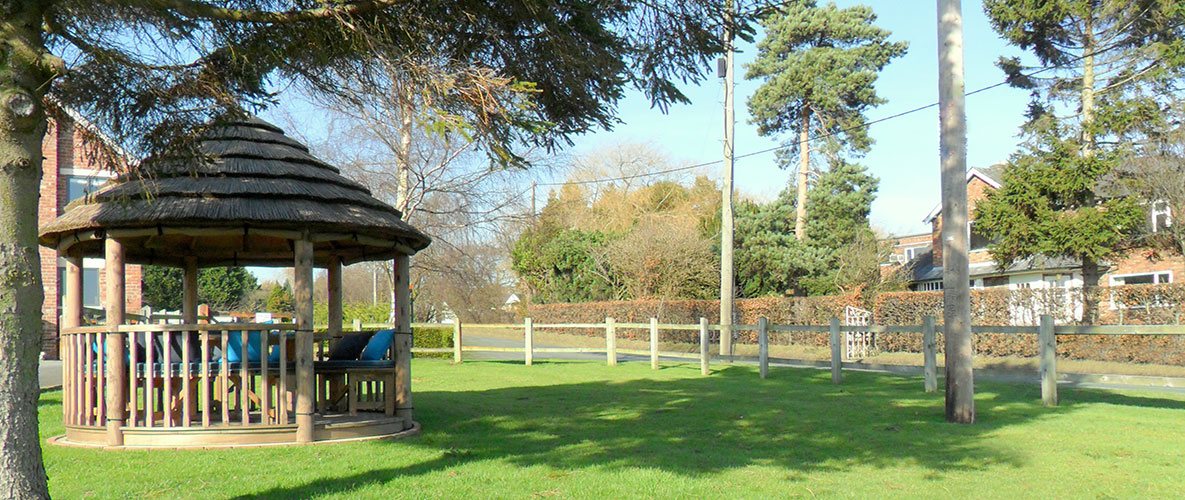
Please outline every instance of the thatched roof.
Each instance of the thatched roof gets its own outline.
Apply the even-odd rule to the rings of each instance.
[[[123,241],[129,262],[174,264],[188,257],[197,258],[201,265],[291,265],[291,239],[309,236],[315,243],[315,256],[320,261],[337,254],[348,262],[385,259],[400,253],[411,254],[426,247],[431,239],[402,220],[399,211],[372,196],[367,188],[342,176],[339,170],[311,155],[305,145],[285,135],[281,129],[256,117],[209,130],[199,145],[204,158],[181,161],[147,161],[137,171],[121,175],[92,194],[68,204],[63,215],[41,229],[41,244],[79,255],[102,255],[102,238],[109,235]]]

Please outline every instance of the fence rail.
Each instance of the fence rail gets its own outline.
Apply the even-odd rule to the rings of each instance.
[[[529,317],[522,323],[484,324],[440,323],[417,323],[413,327],[453,328],[453,348],[413,348],[414,353],[453,353],[454,362],[463,362],[464,353],[489,352],[522,354],[526,365],[531,365],[536,354],[576,353],[581,354],[604,354],[608,365],[616,365],[620,355],[649,356],[652,368],[658,369],[660,358],[699,360],[703,375],[710,374],[710,332],[719,332],[723,328],[718,324],[709,324],[705,318],[698,324],[681,324],[659,323],[657,318],[651,318],[649,323],[618,323],[611,317],[600,323],[534,323]],[[766,377],[771,359],[769,352],[769,333],[827,333],[831,356],[830,362],[834,383],[841,383],[843,361],[847,355],[843,334],[922,334],[922,342],[924,390],[929,393],[937,390],[937,337],[944,329],[931,317],[927,317],[920,325],[841,325],[837,317],[827,325],[776,325],[761,317],[757,324],[732,325],[733,332],[757,332],[758,353],[756,357],[721,353],[716,359],[757,361],[762,379]],[[1044,404],[1057,405],[1057,384],[1056,353],[1058,336],[1081,336],[1156,335],[1185,336],[1185,325],[1055,325],[1051,316],[1041,316],[1039,326],[1006,326],[978,325],[971,328],[973,334],[1036,335],[1038,344],[1039,374]],[[603,330],[605,347],[534,347],[534,332],[538,329],[553,330]],[[515,347],[466,345],[464,339],[466,330],[521,330],[524,345]],[[684,352],[660,350],[661,332],[699,331],[698,352]],[[618,330],[649,330],[649,349],[617,348]],[[383,324],[362,324],[356,321],[354,325],[369,328],[390,327]]]

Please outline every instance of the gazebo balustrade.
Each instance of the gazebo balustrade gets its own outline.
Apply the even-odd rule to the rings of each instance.
[[[41,245],[57,249],[66,261],[64,309],[61,326],[66,434],[54,442],[105,447],[162,447],[279,444],[393,436],[417,432],[411,399],[410,256],[430,244],[430,239],[403,221],[398,211],[373,197],[364,186],[349,180],[271,124],[253,117],[210,128],[199,146],[205,158],[145,161],[138,172],[123,174],[94,193],[70,204],[63,215],[42,229]],[[207,323],[198,316],[198,269],[229,265],[281,266],[293,268],[294,322],[277,324]],[[324,346],[342,337],[341,266],[360,261],[393,260],[397,316],[393,334],[371,337],[364,358],[354,361],[328,360]],[[183,268],[182,324],[136,324],[125,312],[124,263],[165,265]],[[105,259],[105,325],[83,326],[81,259],[100,256]],[[313,331],[313,268],[326,268],[329,282],[329,329],[320,336]],[[359,401],[369,399],[382,411],[362,414]]]

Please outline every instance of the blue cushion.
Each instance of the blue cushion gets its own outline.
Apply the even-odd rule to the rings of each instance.
[[[395,333],[393,329],[389,329],[376,332],[367,343],[358,360],[367,361],[375,361],[382,360],[386,355],[392,343]]]
[[[237,362],[242,361],[241,344],[242,331],[232,331],[228,333],[228,347],[227,358],[228,362]],[[247,362],[259,362],[262,358],[260,351],[261,331],[249,331],[247,334]]]

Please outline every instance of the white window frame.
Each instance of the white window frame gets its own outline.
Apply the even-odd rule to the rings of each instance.
[[[930,280],[928,281],[922,281],[917,284],[917,291],[939,291],[943,290],[943,280]]]
[[[913,259],[917,257],[920,252],[928,246],[924,245],[915,245],[903,249],[903,253],[906,262],[912,261]]]
[[[1173,222],[1172,217],[1172,211],[1167,201],[1161,200],[1152,202],[1149,208],[1151,232],[1155,233],[1161,231],[1157,223],[1157,219],[1158,215],[1164,215],[1166,220],[1166,228],[1171,227]]]
[[[1115,275],[1109,276],[1108,283],[1111,286],[1123,286],[1127,283],[1117,283],[1115,279],[1139,276],[1144,276],[1153,275],[1153,285],[1166,284],[1170,284],[1174,282],[1174,272],[1170,269],[1166,270],[1138,273],[1132,273]],[[1111,304],[1111,309],[1139,309],[1151,307],[1168,307],[1170,304],[1149,304],[1134,306],[1116,304],[1113,291],[1110,298]],[[1168,281],[1161,281],[1159,277],[1163,275],[1168,275]]]

